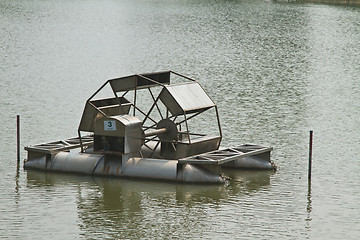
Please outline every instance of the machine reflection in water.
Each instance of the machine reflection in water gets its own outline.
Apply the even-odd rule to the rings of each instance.
[[[168,219],[175,215],[174,219],[181,222],[180,226],[191,231],[195,226],[191,222],[197,222],[200,218],[209,216],[208,209],[217,209],[230,199],[238,198],[240,195],[254,193],[267,187],[270,183],[270,178],[273,172],[265,171],[240,171],[226,170],[233,180],[225,185],[181,184],[167,183],[163,181],[145,181],[92,176],[57,173],[52,173],[41,171],[27,171],[27,188],[40,192],[45,191],[49,202],[52,198],[56,198],[57,190],[66,189],[67,194],[74,195],[80,229],[86,234],[105,233],[111,238],[121,238],[121,229],[125,229],[126,236],[143,237],[148,236],[152,224],[157,224],[166,227],[174,223]]]

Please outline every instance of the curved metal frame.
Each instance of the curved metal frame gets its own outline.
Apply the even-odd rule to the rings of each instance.
[[[163,119],[172,119],[180,129],[182,124],[185,123],[186,131],[185,133],[188,137],[189,144],[191,144],[191,135],[200,135],[195,133],[191,133],[188,125],[188,121],[209,109],[215,106],[216,117],[218,125],[220,140],[222,139],[222,134],[218,110],[216,104],[206,109],[201,109],[196,112],[192,112],[193,116],[187,117],[188,112],[183,111],[184,120],[177,122],[175,121],[179,115],[173,115],[169,116],[169,109],[165,104],[166,113],[162,113],[158,104],[160,97],[160,93],[156,98],[150,88],[159,86],[164,89],[166,86],[170,86],[170,75],[174,74],[185,80],[198,83],[197,81],[178,73],[171,71],[164,72],[158,72],[154,73],[138,74],[120,78],[107,80],[99,89],[94,92],[86,102],[86,103],[82,118],[79,125],[78,132],[79,139],[82,153],[84,149],[81,133],[82,131],[89,132],[93,132],[91,128],[91,123],[86,121],[93,121],[98,113],[104,116],[109,117],[101,108],[94,105],[92,101],[96,95],[109,84],[113,92],[119,108],[123,115],[125,114],[121,100],[124,99],[128,101],[129,111],[132,106],[133,110],[132,116],[135,116],[137,111],[143,115],[144,115],[143,123],[143,130],[145,131],[155,127],[158,122]],[[148,88],[153,104],[147,113],[140,109],[137,105],[137,90]],[[145,138],[144,145],[149,148],[150,147],[145,144],[150,141],[158,141],[155,147],[152,151],[155,152],[161,141],[155,137],[150,138]],[[153,119],[149,116],[153,111],[155,107],[161,120]],[[133,103],[124,98],[130,91],[134,91]],[[152,126],[146,127],[144,125],[148,119],[154,123]],[[117,92],[125,92],[119,97]],[[170,143],[174,146],[175,141],[167,141]],[[87,127],[83,127],[83,122],[87,123]],[[87,110],[87,106],[91,106],[91,110]],[[121,84],[122,80],[124,84]]]

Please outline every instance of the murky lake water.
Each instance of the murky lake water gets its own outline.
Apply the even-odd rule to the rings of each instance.
[[[192,239],[360,239],[360,230],[360,8],[309,4],[280,4],[259,0],[230,1],[212,0],[103,0],[67,0],[63,1],[45,0],[0,0],[0,119],[1,123],[0,156],[0,239],[165,239],[169,238]],[[170,69],[198,79],[219,107],[224,137],[223,146],[251,142],[275,147],[272,157],[280,169],[275,173],[261,172],[225,171],[232,179],[227,185],[192,185],[46,173],[20,170],[16,173],[16,113],[21,115],[21,146],[25,146],[75,136],[85,101],[105,80],[129,74],[166,70]],[[307,182],[308,138],[309,130],[314,130],[313,171],[311,189]],[[26,158],[26,152],[22,150],[21,159]]]

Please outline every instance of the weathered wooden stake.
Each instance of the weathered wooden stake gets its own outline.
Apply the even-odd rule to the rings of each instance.
[[[20,115],[17,115],[17,166],[19,169],[20,161]]]
[[[310,133],[309,148],[309,157],[308,172],[308,180],[311,180],[312,163],[312,152],[313,136],[313,132],[311,129]]]

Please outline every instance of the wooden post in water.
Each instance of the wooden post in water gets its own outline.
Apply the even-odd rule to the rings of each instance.
[[[19,168],[20,162],[20,115],[17,115],[17,168]]]
[[[310,182],[311,178],[312,164],[312,152],[313,136],[313,132],[311,129],[310,133],[309,148],[309,157],[308,172],[308,179]]]

